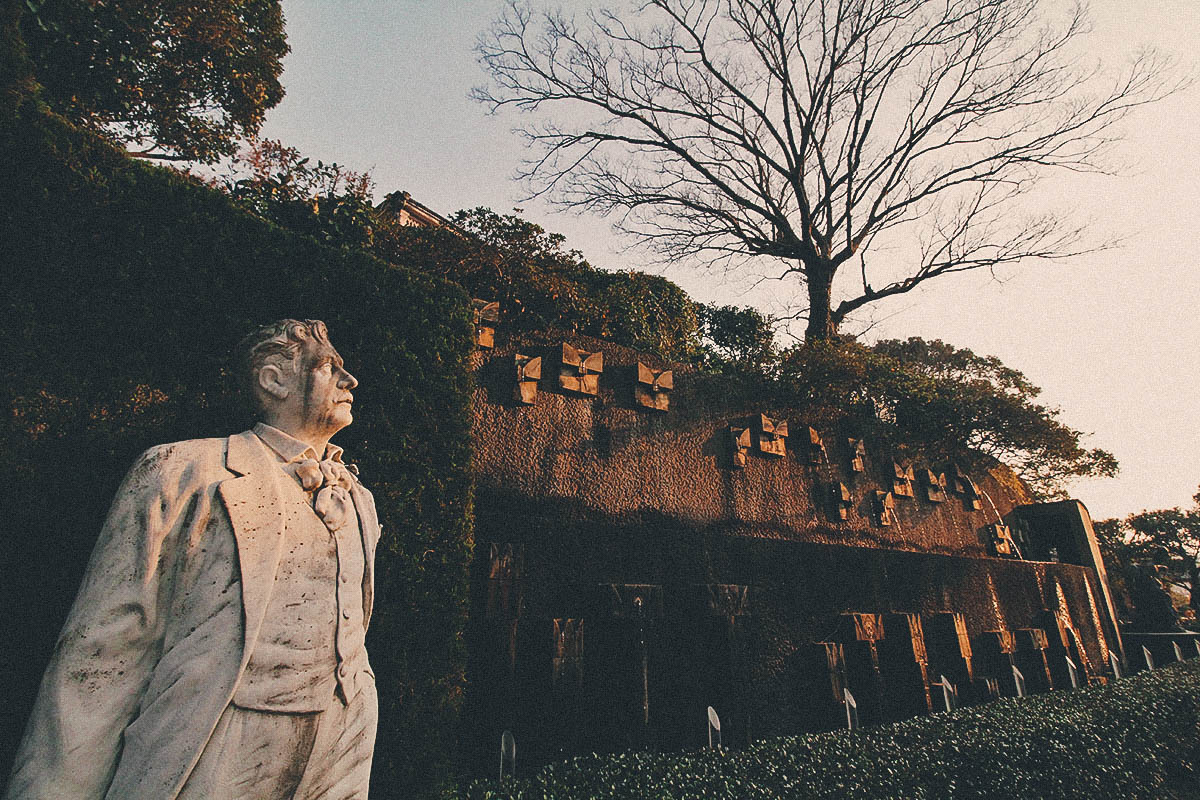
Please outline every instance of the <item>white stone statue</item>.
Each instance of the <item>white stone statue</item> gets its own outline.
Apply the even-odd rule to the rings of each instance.
[[[151,448],[136,462],[119,489],[40,688],[17,758],[7,796],[11,800],[253,800],[366,798],[377,722],[377,692],[363,642],[372,606],[373,558],[380,531],[373,500],[329,439],[352,421],[352,390],[356,385],[319,321],[284,320],[257,330],[243,341],[239,360],[260,413],[254,429],[226,438],[185,441]]]

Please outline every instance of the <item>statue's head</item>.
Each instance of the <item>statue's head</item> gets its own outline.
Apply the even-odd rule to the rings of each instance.
[[[345,368],[341,357],[330,343],[325,323],[318,320],[283,319],[258,328],[245,337],[236,349],[235,368],[241,379],[244,393],[252,402],[259,419],[294,435],[309,433],[327,438],[352,422],[352,390],[358,382]]]

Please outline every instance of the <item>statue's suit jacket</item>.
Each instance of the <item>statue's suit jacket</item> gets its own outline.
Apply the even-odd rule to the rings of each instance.
[[[185,441],[148,449],[126,476],[106,520],[79,591],[44,677],[15,764],[7,798],[15,800],[169,800],[177,796],[234,693],[260,630],[284,544],[284,517],[278,483],[287,478],[273,453],[251,431],[226,438]],[[369,620],[373,596],[373,561],[380,530],[372,496],[356,479],[351,493],[360,522],[366,567],[363,584],[364,624]]]

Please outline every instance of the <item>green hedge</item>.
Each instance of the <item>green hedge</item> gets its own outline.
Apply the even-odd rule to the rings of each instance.
[[[378,600],[368,644],[379,679],[382,709],[375,779],[381,797],[434,795],[450,780],[465,659],[462,643],[471,534],[469,419],[471,328],[468,297],[450,283],[386,264],[360,252],[336,250],[262,222],[235,208],[227,198],[178,173],[140,163],[27,102],[0,124],[0,235],[4,256],[0,349],[5,355],[0,471],[5,522],[0,544],[4,624],[0,629],[0,674],[8,700],[0,728],[0,774],[6,775],[37,685],[116,487],[140,450],[160,442],[234,433],[247,425],[233,410],[224,370],[231,348],[253,325],[286,316],[323,319],[361,387],[356,391],[355,424],[337,437],[375,494],[385,531],[378,557]]]
[[[1091,798],[1189,798],[1200,796],[1200,777],[1194,764],[1200,755],[1200,663],[1191,662],[1137,675],[1110,685],[994,703],[866,730],[763,740],[742,751],[659,754],[635,752],[611,756],[589,756],[550,766],[531,779],[504,783],[476,782],[461,795],[472,800],[580,800],[584,798],[745,800],[775,798],[893,800],[996,798],[1066,799]]]

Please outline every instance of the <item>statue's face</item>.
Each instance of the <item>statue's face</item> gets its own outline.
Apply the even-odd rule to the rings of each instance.
[[[299,370],[291,377],[295,382],[294,390],[288,394],[301,405],[296,409],[303,428],[310,432],[330,436],[353,422],[352,411],[353,396],[351,391],[359,383],[345,368],[342,358],[332,346],[310,339],[304,343]]]

